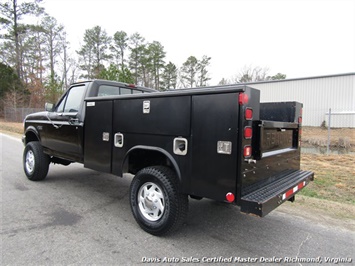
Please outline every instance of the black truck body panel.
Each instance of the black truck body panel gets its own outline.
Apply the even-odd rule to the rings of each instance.
[[[93,119],[86,119],[85,121],[84,162],[84,166],[101,172],[111,173],[111,161],[113,141],[111,136],[113,131],[112,124],[112,119],[113,101],[101,101],[99,102],[95,102],[95,106],[92,108],[86,108],[86,117],[90,117]]]
[[[199,95],[193,96],[192,129],[192,145],[191,174],[190,194],[198,196],[211,198],[222,201],[225,200],[225,195],[229,192],[236,193],[237,162],[240,155],[238,153],[238,138],[239,134],[238,123],[239,118],[238,93],[225,93],[214,95]],[[223,141],[230,142],[231,148],[231,154],[221,154],[217,153],[217,145],[218,141]]]
[[[119,93],[129,90],[127,84],[108,82],[100,80],[89,83],[80,83],[73,86],[83,86],[86,90],[78,110],[68,113],[58,111],[58,107],[66,96],[61,99],[53,111],[28,116],[25,125],[27,132],[34,132],[42,143],[45,152],[51,156],[82,163],[88,168],[121,176],[126,172],[135,174],[144,167],[158,165],[168,166],[176,172],[182,193],[195,197],[204,197],[221,201],[227,200],[240,206],[242,212],[263,216],[287,200],[293,199],[294,195],[313,179],[313,173],[300,170],[300,131],[302,116],[302,104],[295,102],[269,103],[260,103],[260,92],[247,86],[232,86],[172,91],[160,93],[147,89],[133,90],[127,96]],[[231,194],[234,197],[230,200],[225,196]],[[121,88],[116,91],[115,86]]]

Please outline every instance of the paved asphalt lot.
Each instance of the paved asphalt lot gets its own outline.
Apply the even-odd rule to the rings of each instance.
[[[67,167],[52,164],[47,179],[41,182],[30,182],[25,176],[22,169],[22,154],[23,146],[21,142],[4,135],[0,135],[1,163],[0,189],[1,201],[1,240],[0,244],[1,258],[0,265],[66,265],[70,264],[79,265],[95,264],[100,265],[131,265],[155,260],[161,264],[169,264],[182,263],[191,260],[195,264],[217,262],[222,265],[241,263],[245,265],[265,264],[269,265],[278,263],[265,263],[266,259],[272,262],[280,261],[279,265],[317,265],[317,263],[305,263],[299,260],[320,259],[323,265],[333,265],[337,259],[352,259],[352,263],[343,262],[337,265],[351,265],[355,258],[354,246],[355,232],[328,226],[324,223],[318,224],[304,218],[275,211],[262,219],[241,214],[237,207],[208,200],[190,200],[190,210],[186,224],[176,233],[163,237],[152,236],[141,230],[135,222],[130,210],[128,196],[130,178],[121,178],[85,169],[79,164],[73,164]],[[329,259],[333,259],[333,263],[325,262]],[[234,263],[228,263],[231,258]]]

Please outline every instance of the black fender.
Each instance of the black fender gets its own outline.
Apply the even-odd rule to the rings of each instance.
[[[41,142],[41,138],[39,133],[37,129],[33,126],[28,126],[30,127],[27,127],[24,133],[23,139],[23,143],[26,145],[28,143],[32,141],[37,141]]]
[[[159,147],[149,146],[142,145],[138,145],[133,147],[129,150],[126,153],[122,163],[122,168],[120,169],[125,169],[124,166],[127,165],[129,156],[135,151],[140,150],[153,151],[158,152],[164,155],[171,163],[173,167],[173,170],[175,170],[177,176],[180,182],[181,182],[181,172],[177,163],[173,156],[167,151]]]

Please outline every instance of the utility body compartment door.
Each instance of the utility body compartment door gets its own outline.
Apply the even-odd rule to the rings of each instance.
[[[84,136],[84,166],[94,170],[110,173],[111,171],[111,161],[113,141],[112,124],[112,120],[113,100],[103,100],[101,101],[86,101],[85,135]]]
[[[238,93],[220,93],[222,94],[194,95],[192,98],[193,103],[192,112],[192,158],[191,189],[191,193],[196,196],[206,197],[222,201],[225,200],[225,195],[229,192],[235,193],[237,182],[237,161],[239,145],[238,144],[238,126],[239,116]]]
[[[186,165],[190,157],[190,130],[191,96],[185,95],[166,96],[166,95],[151,97],[148,95],[125,98],[118,98],[114,100],[113,113],[113,133],[124,142],[113,147],[112,162],[112,173],[116,175],[121,175],[124,165],[127,166],[131,164],[130,159],[126,160],[129,153],[134,149],[162,151],[172,156],[173,160],[178,162],[182,176],[188,176],[184,174],[187,170]],[[174,139],[181,137],[187,139],[187,155],[176,155],[173,151],[174,143]],[[140,159],[141,166],[148,165],[150,158]],[[185,186],[186,179],[181,181]],[[134,158],[129,156],[129,158],[134,160]]]

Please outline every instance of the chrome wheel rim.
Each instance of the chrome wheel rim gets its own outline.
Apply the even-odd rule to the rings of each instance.
[[[139,209],[141,213],[147,220],[152,221],[157,221],[163,216],[165,208],[165,204],[164,195],[162,189],[156,184],[151,182],[147,182],[140,187],[138,194],[138,203]]]
[[[29,150],[26,154],[25,164],[26,170],[29,174],[32,174],[34,170],[35,164],[35,159],[34,154],[32,150]]]

